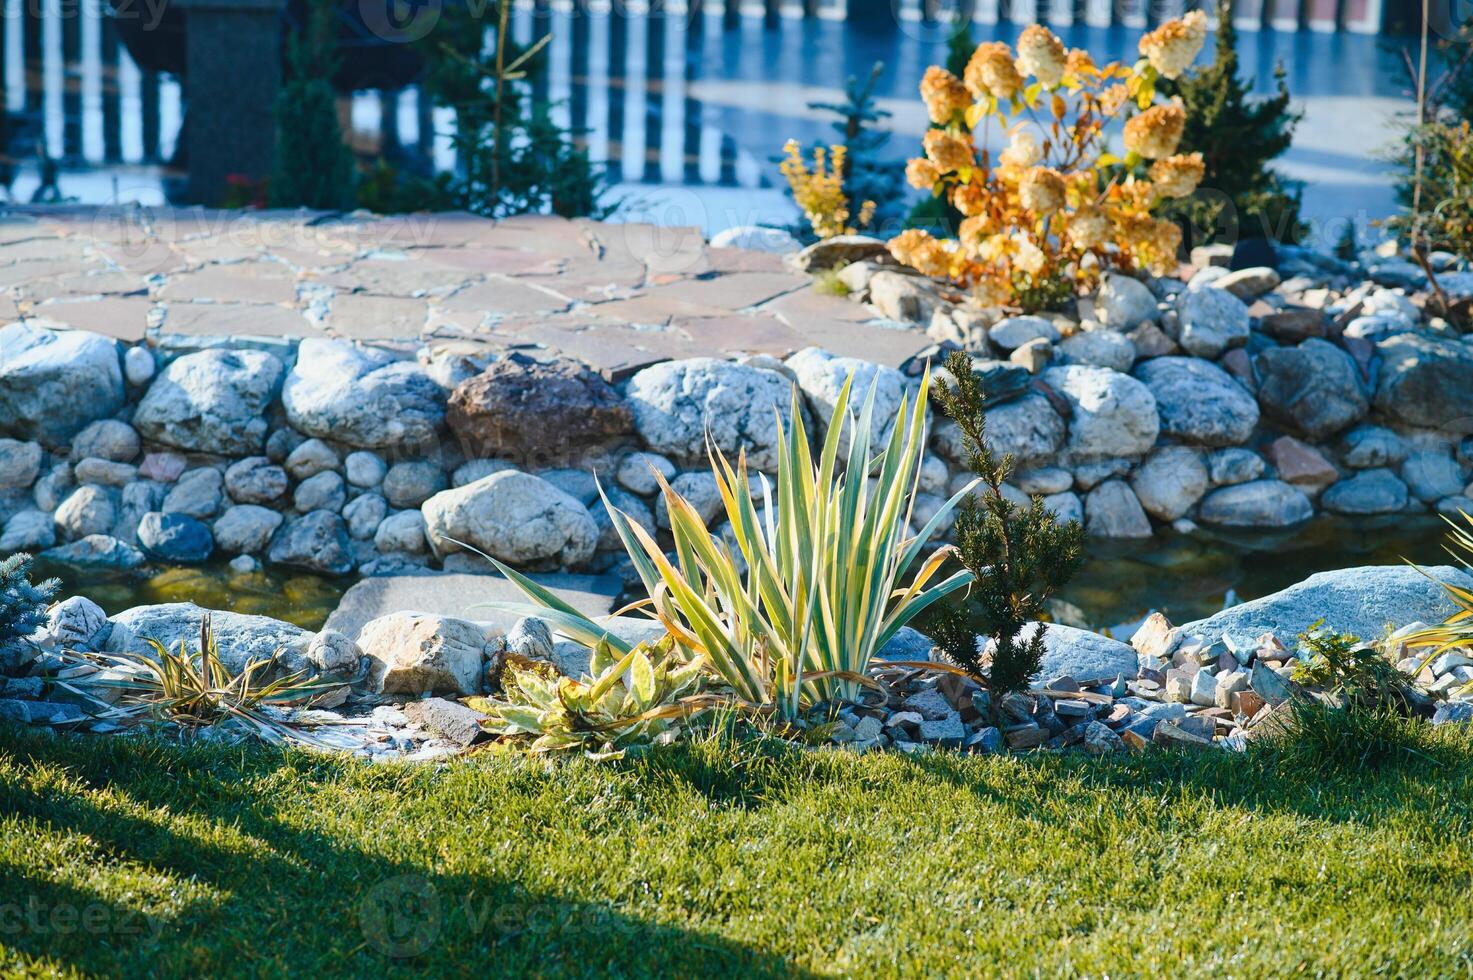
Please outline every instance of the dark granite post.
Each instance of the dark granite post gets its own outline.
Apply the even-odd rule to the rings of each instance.
[[[281,11],[284,0],[178,0],[185,11],[187,74],[186,93],[186,132],[189,172],[188,195],[192,202],[217,206],[225,193],[227,175],[240,174],[256,180],[270,175],[274,141],[274,105],[281,74]]]

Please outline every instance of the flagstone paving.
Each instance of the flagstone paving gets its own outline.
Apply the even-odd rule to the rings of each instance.
[[[337,336],[375,344],[457,342],[457,347],[566,354],[616,379],[660,360],[706,355],[787,354],[811,345],[896,366],[931,344],[923,330],[881,319],[867,307],[813,291],[808,277],[786,269],[780,256],[709,246],[695,229],[530,216],[494,221],[460,213],[378,217],[312,213],[67,207],[16,210],[0,219],[0,317],[90,330],[169,348],[189,348],[192,338]]]

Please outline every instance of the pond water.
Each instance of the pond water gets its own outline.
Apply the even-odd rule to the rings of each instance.
[[[886,153],[898,163],[915,152],[927,123],[916,93],[926,66],[944,61],[947,26],[912,17],[915,0],[896,0],[902,16],[876,25],[821,17],[765,19],[748,11],[728,25],[712,3],[704,14],[640,13],[634,4],[517,4],[513,35],[521,44],[551,34],[535,94],[552,104],[558,121],[582,133],[592,159],[606,165],[626,217],[717,230],[737,224],[793,222],[797,215],[782,192],[774,159],[789,136],[807,142],[834,138],[829,118],[808,107],[812,101],[841,101],[846,78],[866,75],[876,61],[886,64],[876,91],[894,137]],[[99,4],[10,3],[0,65],[10,146],[1,173],[15,167],[12,195],[27,201],[39,185],[36,146],[61,163],[60,194],[85,202],[164,204],[183,176],[170,166],[186,116],[186,89],[167,74],[139,70]],[[1320,236],[1333,245],[1347,217],[1362,227],[1394,206],[1380,153],[1394,135],[1394,117],[1409,106],[1398,44],[1368,34],[1260,30],[1240,34],[1241,71],[1263,92],[1272,91],[1274,67],[1282,63],[1297,104],[1306,114],[1281,169],[1307,182],[1304,211],[1310,218],[1336,223]],[[455,161],[449,138],[454,114],[432,106],[416,86],[364,91],[342,96],[353,144],[366,156],[380,152],[425,167],[449,168]],[[1134,60],[1140,28],[1055,25],[1070,45],[1087,47],[1097,58]],[[1019,24],[977,22],[974,39],[1015,39]]]
[[[1090,542],[1088,560],[1060,599],[1079,610],[1059,618],[1127,637],[1137,622],[1154,609],[1163,611],[1177,624],[1204,617],[1222,608],[1229,598],[1248,600],[1285,588],[1318,571],[1367,564],[1399,564],[1404,558],[1427,565],[1447,562],[1442,546],[1445,523],[1430,516],[1395,519],[1372,527],[1324,517],[1289,535],[1236,535],[1231,540],[1208,532],[1161,536],[1139,542]],[[245,574],[233,572],[223,563],[187,568],[168,568],[152,574],[102,573],[37,563],[40,574],[61,576],[65,595],[86,594],[111,614],[141,604],[192,600],[206,607],[273,616],[310,629],[320,628],[354,578],[335,579],[275,569]]]

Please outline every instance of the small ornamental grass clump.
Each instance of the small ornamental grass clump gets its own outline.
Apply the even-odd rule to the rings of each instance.
[[[795,203],[808,221],[813,234],[820,239],[855,233],[869,224],[876,210],[875,202],[867,199],[859,205],[857,213],[853,211],[849,193],[845,185],[848,166],[848,148],[843,144],[834,144],[827,148],[820,146],[812,149],[812,167],[803,158],[801,145],[795,140],[788,140],[784,147],[784,157],[779,166],[780,172],[787,181]]]
[[[934,603],[971,582],[969,571],[938,576],[952,549],[925,550],[928,540],[972,486],[962,489],[917,530],[911,530],[925,439],[929,377],[923,379],[914,403],[904,398],[890,420],[887,438],[876,415],[873,387],[857,416],[850,412],[851,377],[841,389],[820,454],[814,459],[795,390],[791,426],[778,421],[779,453],[775,486],[760,475],[764,507],[758,508],[743,451],[734,466],[720,450],[710,450],[711,464],[729,526],[729,539],[709,531],[696,508],[662,479],[658,479],[670,516],[673,554],[669,556],[644,528],[604,499],[610,517],[650,598],[640,603],[662,624],[681,659],[702,664],[725,704],[744,711],[794,721],[815,704],[854,700],[861,686],[874,684],[865,672],[878,651],[901,629]],[[531,611],[563,634],[593,649],[604,643],[621,659],[635,649],[521,574],[494,559],[488,559],[539,606]],[[674,689],[668,697],[649,702],[646,710],[676,705]],[[556,691],[566,709],[574,687]],[[500,730],[516,735],[519,723]]]
[[[924,156],[908,161],[907,176],[911,185],[942,199],[962,217],[954,240],[913,227],[890,241],[892,256],[922,272],[970,287],[983,306],[1038,308],[1055,304],[1092,285],[1106,267],[1163,274],[1175,268],[1182,233],[1175,223],[1155,216],[1165,202],[1192,195],[1204,175],[1201,155],[1177,153],[1187,118],[1180,102],[1156,102],[1157,79],[1175,79],[1192,62],[1206,38],[1206,15],[1195,11],[1141,38],[1141,59],[1132,68],[1113,63],[1100,68],[1083,49],[1068,50],[1047,27],[1032,24],[1020,36],[1016,53],[1005,42],[986,42],[976,47],[961,77],[937,65],[928,69],[919,88],[933,126],[924,136]],[[1125,157],[1107,151],[1108,131],[1119,121]],[[986,145],[993,134],[1009,139],[995,160]]]

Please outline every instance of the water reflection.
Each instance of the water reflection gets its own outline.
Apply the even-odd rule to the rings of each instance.
[[[692,212],[680,220],[713,230],[736,221],[790,216],[771,161],[789,136],[807,141],[831,137],[828,122],[806,106],[815,99],[836,99],[847,77],[866,74],[876,60],[888,65],[877,92],[892,116],[892,151],[897,160],[911,152],[926,122],[914,92],[925,66],[944,60],[947,27],[921,18],[920,0],[906,0],[879,31],[839,19],[843,5],[822,3],[816,17],[763,17],[761,5],[732,21],[715,5],[692,14],[597,10],[563,5],[518,5],[513,34],[522,44],[551,32],[545,70],[535,80],[538,96],[556,103],[560,120],[583,133],[593,160],[607,165],[613,178],[656,208],[672,203]],[[160,204],[179,182],[166,165],[173,155],[185,111],[181,85],[170,76],[138,69],[97,0],[4,0],[3,79],[10,154],[18,164],[11,193],[28,200],[41,181],[34,148],[61,162],[60,193],[87,202],[118,200]],[[1392,205],[1377,152],[1391,137],[1390,116],[1404,104],[1398,54],[1371,35],[1260,30],[1242,35],[1242,67],[1263,92],[1272,88],[1274,65],[1284,63],[1292,91],[1308,113],[1285,170],[1313,181],[1305,202],[1310,216],[1381,215]],[[343,108],[357,149],[442,170],[455,165],[449,135],[453,118],[411,87],[345,95]],[[1040,0],[1067,43],[1087,47],[1101,57],[1132,59],[1140,25],[1175,13],[1177,4],[1113,6],[1108,0]],[[1030,1],[976,0],[974,36],[1012,40],[1033,14]],[[1351,21],[1365,12],[1354,0],[1343,15]],[[670,196],[670,188],[692,188],[696,193]]]

